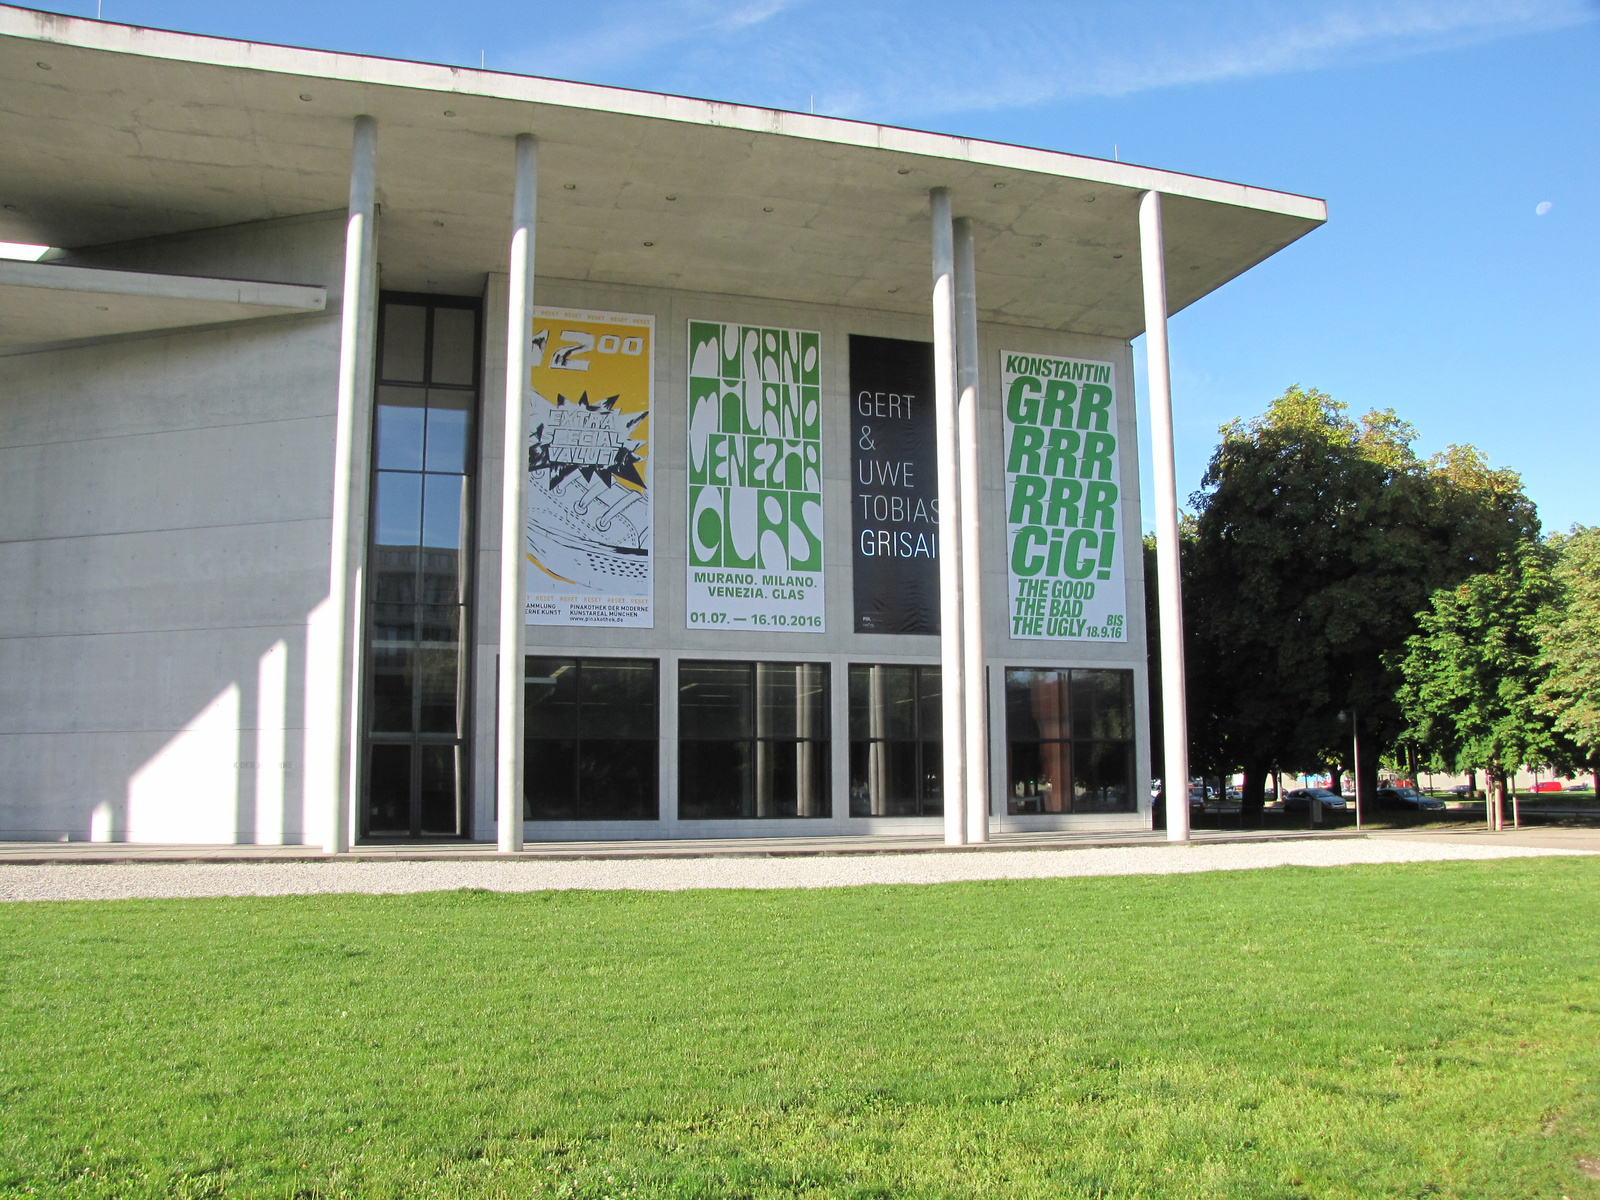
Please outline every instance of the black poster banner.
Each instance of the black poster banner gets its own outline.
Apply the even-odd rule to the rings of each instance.
[[[853,595],[856,633],[939,634],[937,468],[932,344],[917,341],[853,335],[849,339],[852,459]]]

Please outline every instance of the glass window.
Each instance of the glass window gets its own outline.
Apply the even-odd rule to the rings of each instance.
[[[654,660],[553,658],[530,656],[525,661],[525,820],[655,820],[658,816],[658,666]]]
[[[383,306],[381,330],[382,345],[380,374],[383,381],[424,382],[424,356],[428,309],[426,305],[387,303]]]
[[[1089,669],[1010,669],[1006,673],[1006,698],[1009,782],[1008,813],[1031,814],[1135,811],[1132,671]]]
[[[942,725],[941,676],[939,667],[853,664],[849,667],[850,816],[925,816],[942,814]]]
[[[827,663],[684,662],[679,665],[679,814],[682,819],[808,818],[830,816],[829,684]]]
[[[381,298],[378,365],[373,424],[373,470],[370,517],[366,726],[371,743],[367,757],[365,828],[368,833],[423,835],[467,834],[466,818],[469,669],[471,519],[476,458],[472,450],[477,399],[478,307],[450,298],[386,295]]]

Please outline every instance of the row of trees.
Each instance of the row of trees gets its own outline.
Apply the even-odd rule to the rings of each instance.
[[[1227,424],[1184,524],[1182,554],[1192,767],[1199,774],[1245,774],[1244,810],[1260,812],[1270,771],[1338,770],[1349,761],[1352,737],[1360,738],[1363,793],[1375,788],[1380,760],[1450,770],[1483,769],[1500,784],[1521,764],[1569,769],[1600,762],[1600,529],[1542,540],[1537,515],[1515,472],[1492,468],[1477,449],[1455,446],[1426,460],[1415,453],[1416,431],[1389,409],[1355,419],[1326,393],[1291,387],[1259,418]],[[1147,552],[1147,585],[1153,607],[1154,555]],[[1152,648],[1152,687],[1158,687],[1158,651]]]

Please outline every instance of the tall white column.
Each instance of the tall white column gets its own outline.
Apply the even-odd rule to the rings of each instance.
[[[970,218],[958,218],[953,222],[955,282],[955,337],[957,349],[957,419],[962,581],[963,711],[965,742],[966,837],[971,844],[989,841],[988,734],[985,643],[983,637],[980,491],[979,478],[979,363],[973,239]]]
[[[341,318],[340,351],[336,413],[327,629],[331,641],[327,661],[331,723],[325,781],[328,807],[323,843],[328,854],[348,851],[359,776],[360,640],[364,628],[362,594],[367,500],[370,414],[376,302],[375,239],[374,235],[376,122],[363,114],[354,121]]]
[[[508,315],[501,528],[497,773],[498,851],[511,854],[523,849],[524,785],[524,741],[527,443],[529,367],[534,280],[537,173],[537,142],[530,133],[516,137]]]
[[[965,786],[964,657],[963,653],[959,459],[957,422],[953,228],[948,188],[931,188],[934,360],[939,519],[938,567],[940,583],[944,832],[946,845],[963,845],[966,840]]]
[[[1140,199],[1140,238],[1143,284],[1157,538],[1159,631],[1161,640],[1162,704],[1164,739],[1164,779],[1168,841],[1189,841],[1189,769],[1179,535],[1167,328],[1167,305],[1160,193],[1148,190]]]

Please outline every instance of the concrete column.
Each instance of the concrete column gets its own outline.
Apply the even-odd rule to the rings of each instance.
[[[955,259],[955,337],[957,349],[957,414],[962,586],[963,712],[965,739],[966,837],[971,844],[989,841],[988,732],[986,697],[986,665],[982,603],[980,486],[979,481],[979,361],[973,240],[970,218],[958,218],[953,223]]]
[[[1189,768],[1179,536],[1167,329],[1167,305],[1160,193],[1150,190],[1141,196],[1139,213],[1147,356],[1147,383],[1150,401],[1158,570],[1158,603],[1161,650],[1164,751],[1163,777],[1166,799],[1167,840],[1189,841]]]
[[[498,851],[513,854],[523,848],[524,808],[524,703],[525,679],[526,505],[529,362],[534,281],[537,177],[537,141],[531,134],[520,134],[515,140],[515,171],[509,265],[509,288],[502,491],[498,700],[497,793]]]
[[[359,781],[360,747],[360,648],[365,626],[363,592],[376,300],[376,269],[374,236],[376,124],[371,116],[358,116],[354,122],[341,319],[340,356],[336,410],[328,617],[330,645],[327,661],[331,722],[325,786],[328,804],[323,843],[328,854],[349,850]]]
[[[964,656],[963,652],[959,458],[957,421],[954,280],[954,237],[948,188],[931,189],[935,404],[936,414],[939,522],[938,566],[940,582],[944,832],[947,845],[963,845],[966,840],[965,787]]]

